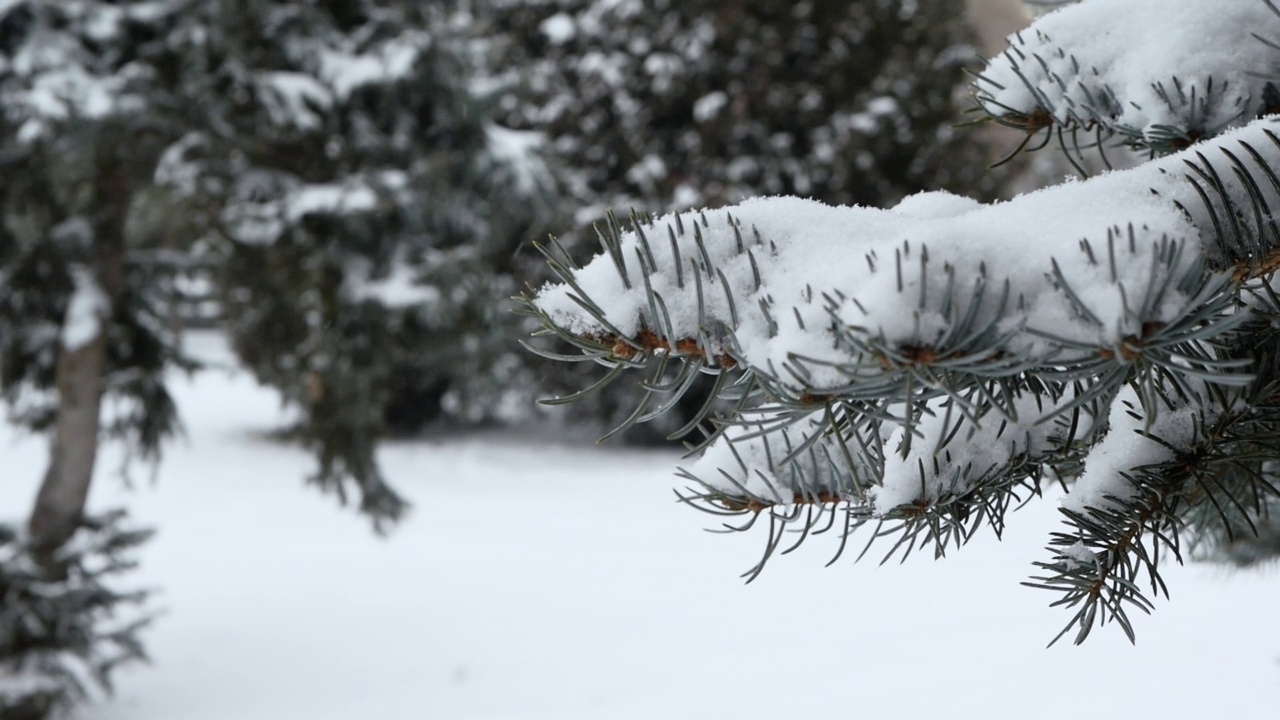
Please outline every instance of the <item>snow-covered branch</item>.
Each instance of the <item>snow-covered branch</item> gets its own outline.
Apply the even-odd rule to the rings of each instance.
[[[1064,131],[1072,133],[1071,150],[1078,154],[1081,142],[1101,144],[1113,135],[1134,149],[1163,154],[1246,123],[1264,113],[1280,110],[1280,92],[1273,83],[1273,72],[1280,60],[1280,14],[1269,0],[1221,0],[1213,2],[1169,2],[1165,0],[1127,0],[1123,2],[1087,2],[1065,7],[1042,18],[1029,29],[1010,37],[1010,48],[990,61],[975,84],[977,102],[996,122],[1034,134],[1046,129],[1045,143],[1054,131],[1067,149]]]
[[[802,539],[840,524],[844,540],[861,524],[876,525],[872,538],[895,537],[890,555],[928,546],[939,555],[987,525],[1000,533],[1007,510],[1052,480],[1070,489],[1062,510],[1069,530],[1054,536],[1035,585],[1062,593],[1059,603],[1076,608],[1077,643],[1097,624],[1115,620],[1133,637],[1125,606],[1150,607],[1135,583],[1144,572],[1156,594],[1164,591],[1156,568],[1161,554],[1180,557],[1180,532],[1230,539],[1266,513],[1278,495],[1273,458],[1280,456],[1275,417],[1280,302],[1271,280],[1280,263],[1280,126],[1270,114],[1280,94],[1260,73],[1271,68],[1280,13],[1268,0],[1232,0],[1225,3],[1087,0],[1044,16],[989,65],[975,85],[978,103],[994,120],[1029,133],[1056,132],[1069,153],[1066,132],[1089,131],[1159,157],[1134,168],[1062,184],[993,205],[939,192],[912,195],[892,209],[836,207],[793,197],[760,198],[724,208],[610,221],[598,231],[605,252],[579,268],[560,249],[544,250],[559,279],[524,299],[545,329],[581,351],[558,359],[591,360],[613,368],[605,381],[632,369],[647,371],[650,394],[678,396],[689,384],[663,379],[670,363],[719,377],[718,396],[733,403],[682,475],[691,483],[681,499],[714,514],[746,516],[744,529],[767,517],[770,529],[765,558],[783,543],[782,529],[797,525]],[[673,404],[669,397],[651,411],[642,406],[626,422],[646,421]]]

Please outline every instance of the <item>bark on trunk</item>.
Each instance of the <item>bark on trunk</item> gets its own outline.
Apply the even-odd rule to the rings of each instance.
[[[30,542],[39,557],[48,559],[74,534],[80,523],[95,465],[100,425],[100,413],[106,363],[106,336],[104,327],[91,342],[73,350],[63,348],[57,366],[58,411],[51,447],[51,460],[41,485],[29,523]]]
[[[52,439],[50,464],[42,481],[28,525],[29,541],[37,559],[52,569],[55,552],[72,537],[81,523],[96,460],[101,422],[100,414],[108,369],[108,335],[114,314],[124,295],[126,266],[125,221],[130,195],[127,171],[115,151],[115,145],[100,138],[95,160],[98,171],[94,183],[95,213],[91,222],[94,229],[92,267],[93,277],[105,297],[107,310],[99,319],[97,335],[76,347],[61,347],[56,369],[58,398],[57,416]]]

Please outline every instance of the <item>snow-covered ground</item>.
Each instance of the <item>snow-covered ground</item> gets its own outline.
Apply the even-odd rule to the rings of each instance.
[[[215,371],[174,382],[190,437],[170,449],[155,482],[126,490],[112,476],[116,455],[107,457],[91,503],[100,508],[128,502],[137,520],[160,527],[135,580],[159,588],[166,613],[146,636],[155,664],[120,673],[116,697],[83,710],[80,720],[471,720],[581,720],[824,717],[900,718],[1273,717],[1280,706],[1280,573],[1233,574],[1207,567],[1169,568],[1166,577],[1174,598],[1138,622],[1138,646],[1130,647],[1117,627],[1102,628],[1084,647],[1043,647],[1069,617],[1045,606],[1049,594],[1019,587],[1056,521],[1049,502],[1015,515],[1003,544],[985,536],[942,562],[915,556],[904,565],[850,564],[822,568],[834,544],[821,538],[774,562],[754,584],[743,585],[736,574],[753,563],[764,537],[727,537],[702,532],[710,518],[672,502],[674,453],[591,446],[543,435],[492,432],[390,445],[381,454],[387,473],[415,503],[415,512],[388,539],[377,538],[355,513],[301,483],[311,464],[303,451],[263,439],[283,418],[275,398],[245,377]],[[0,428],[0,513],[23,514],[45,461],[43,442]]]

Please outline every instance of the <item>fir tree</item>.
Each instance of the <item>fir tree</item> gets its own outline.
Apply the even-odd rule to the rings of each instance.
[[[196,366],[181,354],[175,319],[183,274],[211,279],[241,362],[301,412],[297,434],[318,455],[317,483],[344,496],[353,493],[378,528],[400,517],[407,505],[382,478],[373,455],[377,440],[392,430],[410,431],[441,414],[470,421],[488,415],[507,391],[518,366],[508,340],[515,326],[500,302],[514,291],[510,261],[521,238],[536,231],[551,209],[535,135],[497,126],[488,110],[508,86],[486,72],[490,51],[462,3],[243,0],[135,2],[16,0],[0,3],[0,389],[15,421],[51,437],[51,460],[30,518],[23,529],[0,524],[0,593],[5,599],[0,636],[0,718],[38,718],[82,698],[121,661],[142,656],[131,624],[110,627],[105,617],[139,595],[109,590],[106,576],[131,566],[122,553],[145,537],[112,514],[105,521],[84,516],[101,440],[119,439],[129,456],[152,461],[179,427],[165,374]]]
[[[236,353],[261,381],[276,388],[303,416],[294,434],[316,451],[321,465],[313,480],[344,496],[354,484],[363,510],[378,522],[398,518],[405,504],[382,478],[373,455],[377,440],[390,432],[411,433],[440,418],[471,423],[491,416],[519,369],[509,339],[515,324],[500,302],[514,292],[511,260],[524,238],[538,235],[553,210],[550,179],[536,152],[539,136],[502,127],[492,122],[490,108],[509,82],[488,75],[489,45],[474,35],[472,18],[446,3],[370,2],[340,3],[242,3],[223,18],[213,11],[171,50],[185,96],[226,99],[201,106],[202,118],[173,149],[164,172],[183,183],[186,202],[212,209],[203,241],[218,255],[220,297]]]
[[[1024,134],[1029,148],[1054,143],[1071,159],[1134,154],[1138,166],[989,205],[947,193],[922,193],[885,210],[831,206],[795,198],[752,199],[724,211],[684,212],[607,229],[604,254],[580,268],[558,252],[547,252],[560,280],[525,300],[545,329],[581,351],[571,358],[608,366],[607,382],[632,370],[650,374],[650,407],[661,411],[681,386],[656,384],[670,366],[715,376],[718,398],[735,403],[681,474],[689,483],[680,498],[737,528],[767,527],[765,557],[831,529],[840,553],[860,529],[862,556],[880,541],[885,559],[922,550],[939,557],[987,527],[1000,534],[1007,514],[1053,485],[1063,486],[1062,523],[1029,585],[1049,590],[1072,615],[1064,631],[1081,643],[1096,625],[1114,621],[1133,639],[1132,610],[1151,611],[1153,595],[1165,594],[1160,559],[1227,558],[1244,565],[1275,557],[1277,492],[1277,358],[1280,300],[1273,286],[1280,236],[1272,210],[1280,200],[1280,136],[1274,119],[1280,11],[1269,1],[1084,0],[1043,15],[977,76],[973,97],[989,119]]]
[[[80,699],[119,662],[142,657],[134,622],[111,626],[106,619],[142,595],[115,592],[103,583],[131,565],[123,553],[146,537],[113,515],[101,522],[83,514],[101,439],[119,439],[129,455],[152,461],[177,427],[175,409],[164,383],[165,370],[192,366],[181,355],[166,320],[165,295],[178,262],[158,246],[155,218],[167,214],[162,197],[151,191],[154,167],[172,136],[167,123],[170,99],[147,60],[154,25],[171,19],[179,8],[153,4],[139,12],[104,3],[11,2],[0,5],[0,353],[0,387],[13,421],[51,437],[51,458],[28,522],[21,528],[0,524],[0,594],[4,599],[0,636],[0,718],[38,718]]]

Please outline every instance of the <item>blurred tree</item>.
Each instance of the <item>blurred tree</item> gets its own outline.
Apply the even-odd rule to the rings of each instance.
[[[352,486],[377,527],[402,515],[406,503],[384,482],[373,456],[377,439],[392,431],[413,431],[436,417],[475,420],[494,411],[513,379],[512,321],[501,302],[515,291],[509,268],[518,242],[551,217],[549,176],[537,156],[538,136],[494,124],[489,110],[508,84],[487,74],[490,51],[463,3],[357,0],[243,0],[139,2],[4,0],[0,2],[0,385],[14,421],[52,438],[50,463],[26,529],[0,526],[0,590],[7,602],[0,637],[0,719],[37,717],[82,698],[88,676],[104,682],[116,663],[142,654],[131,625],[116,633],[97,622],[119,603],[139,597],[109,592],[95,568],[125,569],[119,553],[144,537],[119,521],[86,519],[84,509],[101,439],[121,439],[130,455],[152,460],[179,425],[165,382],[166,370],[196,366],[181,354],[172,316],[178,276],[200,266],[213,280],[232,342],[242,363],[301,413],[296,434],[318,454],[316,483],[345,497]]]
[[[371,2],[239,3],[224,21],[214,14],[175,42],[172,58],[184,96],[216,98],[200,107],[203,120],[174,145],[162,169],[189,202],[209,208],[207,242],[220,256],[217,285],[233,345],[246,366],[302,412],[296,434],[320,455],[319,484],[340,493],[349,480],[359,487],[362,509],[376,520],[398,517],[403,503],[382,480],[374,459],[375,441],[389,432],[414,432],[431,420],[474,421],[492,414],[517,370],[510,338],[514,320],[501,302],[517,289],[509,271],[519,242],[542,232],[553,211],[551,179],[536,153],[539,136],[502,127],[489,120],[493,104],[509,83],[485,73],[491,47],[472,33],[473,17],[446,3]]]
[[[484,0],[499,31],[515,39],[506,46],[505,66],[528,68],[528,99],[508,97],[502,105],[504,123],[547,131],[551,150],[586,223],[602,219],[604,210],[713,207],[761,193],[793,193],[837,204],[890,203],[921,189],[970,188],[989,196],[998,189],[998,176],[986,172],[980,147],[952,127],[958,118],[956,96],[965,63],[977,58],[963,14],[943,0],[904,3],[888,0],[861,0],[843,3],[769,0],[695,1]]]

